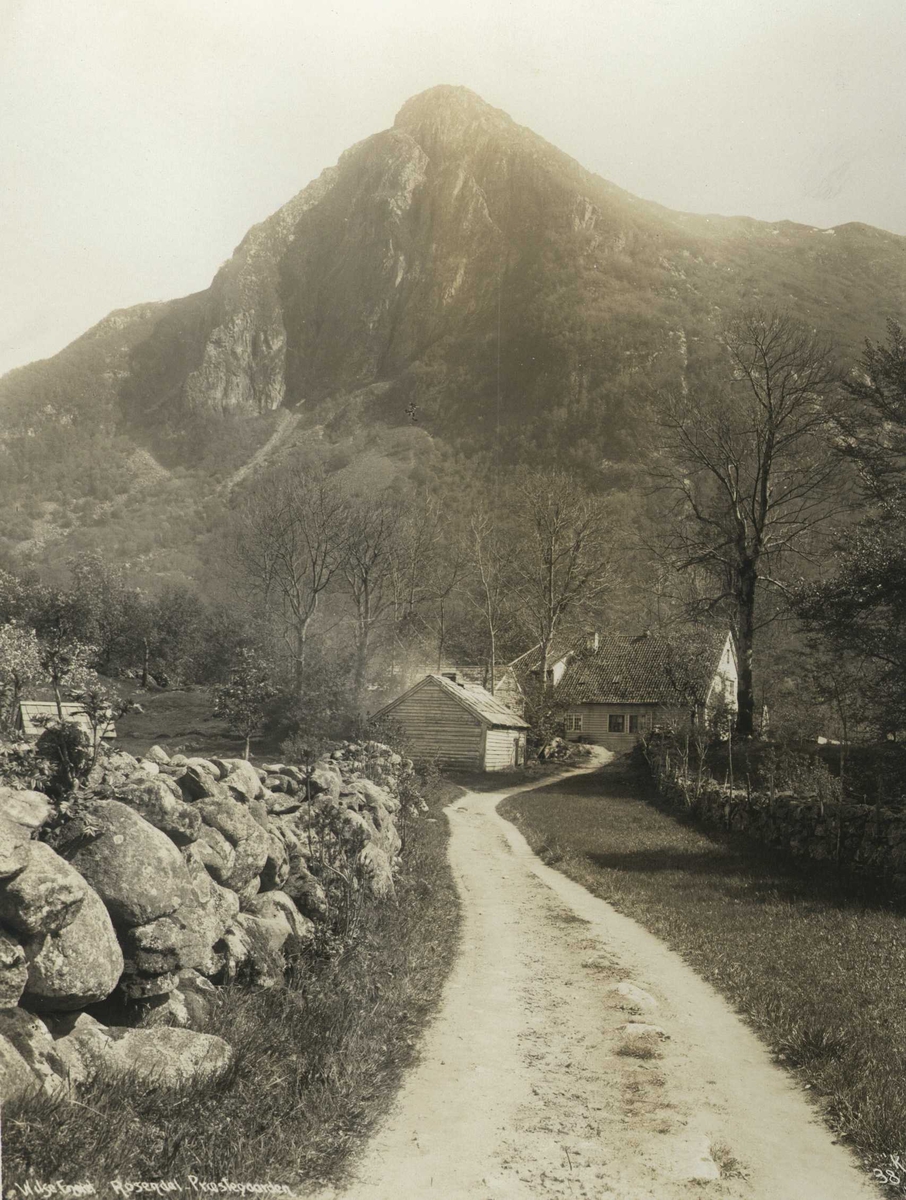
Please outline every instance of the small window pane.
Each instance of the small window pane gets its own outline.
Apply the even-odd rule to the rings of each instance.
[[[630,714],[628,718],[628,729],[629,733],[639,733],[641,729],[641,717],[637,714]]]
[[[609,714],[608,719],[608,731],[611,733],[623,733],[625,729],[625,718],[623,714]]]

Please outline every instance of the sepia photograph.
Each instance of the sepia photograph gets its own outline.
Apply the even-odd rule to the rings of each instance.
[[[906,13],[903,0],[532,0],[0,0],[0,1200],[282,1197],[300,1200],[870,1200],[906,1197]]]

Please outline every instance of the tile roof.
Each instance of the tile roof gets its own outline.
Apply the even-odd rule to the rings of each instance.
[[[557,690],[559,696],[575,703],[642,703],[681,706],[704,701],[710,684],[717,670],[727,635],[709,633],[698,639],[691,656],[688,640],[681,646],[674,641],[659,635],[602,635],[597,650],[579,650],[569,662]]]

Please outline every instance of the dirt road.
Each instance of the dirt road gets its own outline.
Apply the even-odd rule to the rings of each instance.
[[[706,1196],[755,1200],[862,1200],[879,1195],[820,1123],[803,1096],[721,998],[651,934],[536,859],[519,833],[494,812],[503,794],[468,794],[448,809],[452,828],[451,857],[464,905],[463,945],[440,1012],[426,1035],[421,1058],[393,1110],[357,1165],[357,1178],[340,1196],[353,1200],[442,1200],[545,1197],[642,1200]]]

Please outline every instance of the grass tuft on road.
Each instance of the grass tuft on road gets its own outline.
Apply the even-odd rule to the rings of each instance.
[[[231,1078],[215,1086],[189,1088],[181,1095],[97,1084],[75,1104],[42,1100],[5,1104],[3,1114],[4,1182],[93,1181],[101,1198],[110,1194],[109,1182],[118,1178],[147,1181],[199,1179],[284,1183],[297,1187],[341,1178],[350,1158],[393,1099],[405,1070],[417,1057],[417,1039],[439,1000],[458,947],[459,901],[447,859],[448,825],[441,810],[462,792],[444,781],[428,797],[429,811],[414,825],[397,886],[398,901],[368,908],[359,935],[339,956],[308,963],[285,988],[251,990],[239,987],[225,989],[207,1031],[225,1037],[237,1052]]]
[[[600,771],[506,799],[498,811],[521,829],[534,850],[546,861],[661,937],[747,1017],[778,1057],[818,1095],[829,1125],[853,1144],[869,1166],[888,1165],[892,1155],[906,1155],[906,906],[879,892],[785,858],[750,841],[705,835],[677,813],[663,809],[646,773],[622,757]]]

